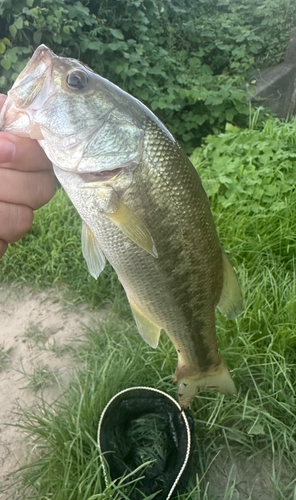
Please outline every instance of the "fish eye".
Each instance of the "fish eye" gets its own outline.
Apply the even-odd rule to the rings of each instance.
[[[88,77],[86,73],[82,70],[76,69],[71,71],[67,74],[66,81],[67,87],[72,90],[79,90],[84,89],[87,85],[88,81]]]

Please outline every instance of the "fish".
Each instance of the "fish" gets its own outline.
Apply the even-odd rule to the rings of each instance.
[[[0,116],[0,130],[37,140],[53,164],[55,174],[82,218],[82,251],[91,275],[97,280],[108,260],[114,268],[125,291],[140,335],[153,348],[157,348],[162,330],[168,335],[177,352],[178,360],[174,378],[181,407],[186,409],[200,391],[213,390],[225,394],[236,394],[236,388],[218,345],[215,314],[216,307],[228,318],[235,318],[243,309],[242,293],[236,274],[219,240],[207,196],[197,172],[181,147],[161,121],[142,103],[77,60],[58,56],[44,45],[40,45],[10,90]]]

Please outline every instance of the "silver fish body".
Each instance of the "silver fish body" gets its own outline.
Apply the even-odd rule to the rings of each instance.
[[[97,279],[107,258],[116,271],[129,300],[140,334],[153,347],[157,346],[161,329],[168,334],[178,353],[178,364],[175,377],[178,382],[178,392],[181,406],[185,408],[199,391],[216,389],[224,393],[235,393],[235,387],[218,347],[215,329],[215,309],[217,305],[226,316],[233,317],[242,311],[242,298],[235,274],[219,242],[207,198],[198,174],[176,141],[159,120],[141,103],[117,87],[74,60],[58,57],[44,46],[40,46],[13,86],[1,115],[0,122],[2,129],[18,134],[26,134],[37,139],[53,163],[56,175],[78,211],[83,221],[82,240],[83,252],[92,275]]]

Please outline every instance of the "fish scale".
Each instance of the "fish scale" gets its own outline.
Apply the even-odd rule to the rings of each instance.
[[[208,202],[200,181],[193,167],[176,143],[172,143],[154,123],[148,120],[145,130],[144,151],[141,168],[135,172],[133,185],[126,191],[122,201],[138,213],[150,232],[160,255],[157,260],[142,250],[131,247],[129,252],[120,253],[122,242],[117,242],[118,246],[105,249],[105,254],[115,269],[130,298],[146,312],[157,324],[163,328],[180,351],[182,345],[186,341],[186,366],[192,372],[198,366],[206,370],[212,361],[216,349],[216,360],[220,359],[217,348],[215,333],[214,309],[219,300],[222,288],[222,252],[213,222],[209,223],[210,211]],[[205,350],[201,348],[205,340],[212,346],[212,358],[205,363]],[[110,240],[109,227],[102,240]],[[196,203],[191,203],[192,197]]]

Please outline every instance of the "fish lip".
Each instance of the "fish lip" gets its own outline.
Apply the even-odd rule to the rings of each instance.
[[[27,66],[24,74],[24,78],[22,79],[18,85],[14,86],[8,93],[13,95],[15,90],[17,90],[31,82],[31,81],[36,79],[36,75],[33,70],[39,67],[41,62],[43,62],[45,66],[43,70],[38,75],[39,78],[43,76],[48,70],[52,65],[52,60],[56,57],[54,53],[45,45],[40,45],[35,51],[30,61]]]
[[[27,65],[20,74],[12,87],[8,92],[8,98],[6,104],[3,108],[3,120],[5,120],[5,115],[11,108],[19,115],[27,115],[30,123],[32,120],[32,114],[35,115],[40,105],[44,100],[42,92],[45,86],[48,93],[49,87],[48,77],[52,71],[52,61],[55,56],[53,52],[44,45],[42,45],[37,48]],[[25,131],[30,135],[29,130]]]

